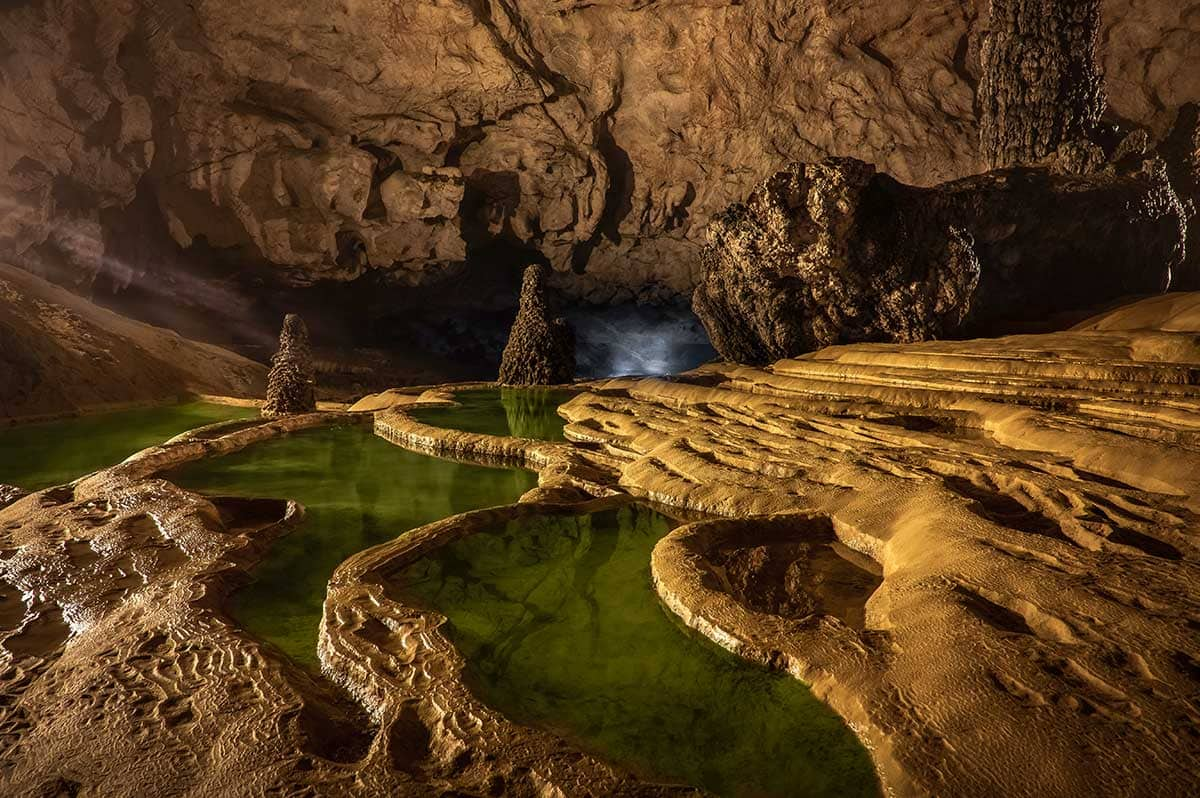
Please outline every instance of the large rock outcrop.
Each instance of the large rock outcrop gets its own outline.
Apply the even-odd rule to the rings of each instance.
[[[907,186],[854,159],[830,159],[818,164],[794,164],[760,184],[746,202],[733,205],[713,221],[703,259],[705,276],[692,301],[718,352],[729,361],[762,364],[834,344],[867,341],[910,342],[992,330],[996,323],[1043,319],[1058,312],[1087,308],[1120,296],[1164,290],[1183,256],[1185,212],[1170,186],[1161,160],[1152,159],[1081,176],[1042,169],[1000,170],[930,188]]]
[[[0,18],[0,248],[30,267],[86,287],[100,274],[115,286],[164,285],[167,258],[134,258],[120,248],[137,230],[114,233],[128,204],[145,199],[176,246],[218,249],[290,282],[355,279],[377,271],[403,284],[433,279],[463,260],[482,269],[497,268],[488,246],[501,242],[513,265],[544,256],[562,289],[597,302],[686,295],[697,281],[696,258],[709,219],[787,162],[853,155],[911,184],[930,185],[980,171],[976,108],[981,40],[989,25],[987,1],[709,0],[448,0],[442,3],[206,1],[34,0],[3,5]],[[1200,2],[1193,0],[1103,0],[1099,53],[1114,117],[1163,134],[1184,102],[1200,99]]]
[[[574,379],[575,367],[574,334],[564,319],[551,316],[546,296],[544,266],[532,265],[526,269],[522,285],[519,310],[502,357],[498,382],[506,386],[569,384]]]

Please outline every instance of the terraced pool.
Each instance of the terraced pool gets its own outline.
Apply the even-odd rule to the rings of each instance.
[[[568,390],[547,388],[496,388],[461,391],[453,396],[459,406],[430,408],[412,412],[415,419],[431,425],[471,432],[554,441],[564,441],[563,429],[565,422],[556,412],[558,406],[572,397],[574,393]]]
[[[649,577],[650,552],[674,522],[649,508],[633,505],[593,515],[558,515],[529,519],[450,543],[407,568],[398,579],[412,602],[448,616],[448,632],[468,660],[467,680],[480,699],[517,722],[544,728],[648,779],[694,785],[721,796],[876,796],[880,791],[869,756],[843,722],[798,681],[744,662],[681,626],[659,603]],[[316,642],[327,582],[334,569],[350,555],[427,523],[474,508],[509,503],[536,484],[536,475],[522,470],[486,468],[413,453],[387,443],[359,425],[314,429],[258,444],[237,453],[190,464],[168,476],[181,486],[212,495],[294,498],[306,506],[304,523],[274,544],[251,584],[232,596],[230,611],[250,633],[270,642],[300,664],[317,667]],[[552,438],[562,432],[554,410],[566,395],[505,404],[499,390],[466,397],[461,407],[437,410],[442,424],[484,432]]]
[[[375,437],[367,427],[339,426],[307,431],[260,443],[234,454],[193,463],[168,475],[177,485],[209,495],[285,498],[301,501],[307,513],[301,526],[274,543],[266,559],[254,571],[255,582],[233,594],[230,611],[251,634],[275,644],[298,663],[317,667],[316,640],[328,580],[337,566],[350,555],[433,521],[471,509],[510,503],[536,485],[537,475],[523,470],[486,468],[409,452]]]
[[[512,523],[491,533],[477,534],[446,545],[402,572],[395,582],[413,604],[440,612],[450,619],[449,634],[467,660],[470,685],[480,699],[519,723],[540,726],[649,778],[694,785],[723,796],[876,796],[880,790],[867,752],[840,719],[797,680],[753,666],[686,630],[659,603],[649,575],[650,550],[674,523],[649,508],[633,506],[589,516],[560,515]]]
[[[0,484],[10,484],[32,491],[66,483],[99,469],[119,463],[130,455],[194,428],[220,421],[256,417],[258,409],[199,402],[190,403],[106,413],[39,423],[0,428]]]

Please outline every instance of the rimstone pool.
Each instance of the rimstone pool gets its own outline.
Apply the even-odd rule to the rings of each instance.
[[[739,659],[682,626],[656,598],[649,571],[651,549],[677,522],[649,507],[630,505],[589,515],[553,514],[520,521],[443,545],[401,572],[396,581],[414,605],[446,615],[448,634],[467,660],[466,679],[478,698],[518,723],[540,727],[649,780],[692,785],[721,796],[878,796],[879,786],[867,753],[843,722],[799,682]],[[245,629],[315,672],[319,621],[330,575],[347,557],[428,523],[469,510],[514,502],[538,482],[535,474],[520,469],[482,467],[408,452],[355,425],[313,429],[256,444],[236,453],[194,462],[165,476],[183,487],[211,495],[288,498],[304,504],[306,516],[296,529],[273,543],[250,585],[234,593],[228,610]],[[254,415],[252,410],[196,404],[57,422],[59,440],[88,440],[91,444],[35,453],[36,426],[3,432],[5,458],[0,479],[35,488],[60,483],[200,424]],[[554,411],[569,391],[462,391],[457,406],[419,411],[422,421],[456,429],[561,441],[563,424]]]
[[[878,796],[879,788],[867,753],[841,720],[795,679],[751,665],[687,630],[660,604],[652,586],[649,566],[652,547],[677,523],[652,509],[634,505],[590,515],[557,515],[510,523],[492,532],[474,534],[446,545],[401,572],[393,581],[414,605],[438,611],[450,619],[449,635],[466,659],[469,684],[479,698],[519,723],[540,726],[649,779],[694,785],[721,796]]]
[[[514,502],[537,483],[536,475],[525,470],[488,468],[416,454],[387,443],[364,428],[339,426],[308,431],[261,443],[234,454],[193,463],[168,476],[177,485],[209,495],[287,498],[303,503],[306,516],[299,527],[276,542],[254,572],[255,581],[232,596],[231,614],[252,633],[276,645],[297,662],[316,668],[317,635],[327,583],[336,566],[352,554],[433,521],[471,509]]]
[[[556,408],[575,394],[570,390],[550,388],[493,388],[461,391],[454,395],[455,406],[429,408],[413,411],[413,417],[427,424],[469,432],[552,441],[564,441],[564,420],[557,415]]]
[[[23,425],[0,429],[0,484],[11,484],[27,490],[38,490],[67,482],[101,468],[113,465],[136,452],[194,428],[221,421],[251,418],[258,415],[258,409],[202,402],[190,402],[173,405],[129,410]]]

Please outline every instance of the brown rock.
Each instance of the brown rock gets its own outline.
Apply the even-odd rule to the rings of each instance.
[[[193,341],[161,328],[129,320],[13,266],[0,262],[0,419],[59,415],[108,406],[169,401],[191,393],[245,397],[261,396],[267,371],[262,365],[218,347]]]
[[[1134,171],[1118,171],[1116,166],[1089,176],[1061,175],[1046,169],[1001,170],[927,189],[905,185],[853,159],[829,159],[819,164],[795,164],[763,182],[743,204],[735,204],[713,221],[703,259],[705,276],[692,301],[717,350],[727,361],[765,363],[834,344],[867,341],[909,342],[968,334],[1016,320],[1043,319],[1057,312],[1087,308],[1120,296],[1163,290],[1183,255],[1185,214],[1159,160],[1147,160]]]
[[[279,341],[279,349],[272,359],[272,367],[268,376],[266,400],[262,408],[262,415],[268,417],[311,412],[315,411],[315,373],[306,325],[298,314],[288,314],[285,318]]]
[[[575,367],[574,336],[566,321],[560,318],[551,318],[544,287],[545,271],[543,266],[531,265],[525,270],[520,299],[520,307],[503,354],[499,376],[500,383],[507,385],[548,385],[568,383],[574,379]]]
[[[18,487],[6,484],[0,484],[0,509],[6,507],[27,495],[26,491]]]
[[[1106,108],[1104,87],[1097,61],[1097,42],[1100,28],[1101,0],[991,0],[989,30],[981,48],[982,76],[979,88],[981,155],[992,168],[1034,163],[1054,153],[1060,144],[1089,136]]]
[[[1166,162],[1171,184],[1178,194],[1189,215],[1187,232],[1188,250],[1173,285],[1178,290],[1200,290],[1200,105],[1189,103],[1180,109],[1176,122],[1161,146],[1159,152]]]
[[[788,162],[852,155],[913,185],[932,185],[979,171],[979,131],[975,110],[981,40],[988,17],[985,2],[715,0],[450,2],[415,5],[373,0],[344,4],[283,4],[252,0],[194,4],[140,0],[74,0],[58,3],[9,3],[1,10],[0,191],[0,246],[45,272],[66,251],[69,282],[85,285],[103,271],[121,285],[159,279],[145,270],[132,272],[92,231],[137,194],[152,195],[160,220],[181,245],[222,247],[291,281],[348,280],[379,270],[408,283],[434,278],[482,244],[498,239],[547,259],[564,291],[599,301],[687,296],[700,277],[696,259],[710,218]],[[1200,99],[1195,0],[1104,0],[1098,50],[1114,116],[1162,135],[1183,103]],[[434,196],[413,215],[373,202],[391,174],[422,175],[425,168],[459,170],[464,194],[456,218],[432,219],[422,214],[453,201]]]

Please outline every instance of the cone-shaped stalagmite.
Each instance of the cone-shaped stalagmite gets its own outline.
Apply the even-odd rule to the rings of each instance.
[[[279,349],[272,359],[272,367],[268,377],[267,396],[261,414],[270,417],[315,411],[315,375],[309,343],[307,328],[298,314],[287,314],[280,335]]]
[[[501,383],[507,385],[545,385],[567,383],[573,379],[575,370],[574,334],[563,318],[550,318],[544,285],[545,272],[543,266],[533,265],[526,268],[522,286],[519,311],[503,354],[499,377]]]

